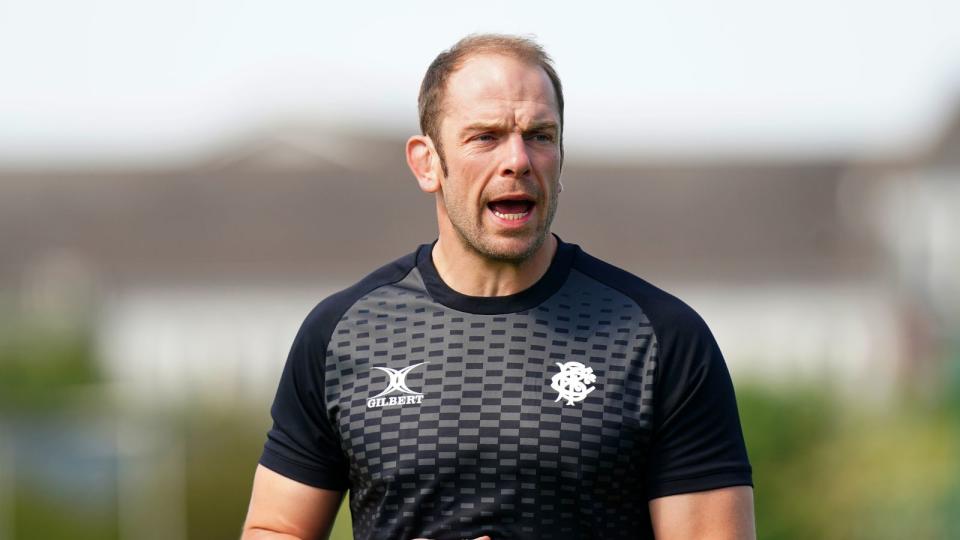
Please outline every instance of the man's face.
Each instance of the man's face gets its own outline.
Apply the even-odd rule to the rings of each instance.
[[[558,187],[562,161],[560,149],[560,123],[555,93],[548,77],[541,68],[504,55],[484,54],[471,57],[448,79],[440,127],[440,136],[447,174],[441,181],[442,206],[439,219],[446,219],[467,247],[492,259],[518,261],[528,258],[540,247],[549,232],[558,202]]]

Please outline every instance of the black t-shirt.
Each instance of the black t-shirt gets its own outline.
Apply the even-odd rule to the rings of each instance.
[[[324,489],[349,490],[354,533],[357,539],[470,539],[486,534],[497,540],[543,538],[653,538],[647,502],[656,497],[752,483],[730,376],[715,340],[701,317],[678,298],[559,239],[558,249],[546,274],[529,289],[504,297],[471,297],[456,292],[441,280],[432,261],[430,243],[374,272],[355,285],[322,301],[308,314],[293,343],[272,409],[274,421],[259,463],[294,480]]]

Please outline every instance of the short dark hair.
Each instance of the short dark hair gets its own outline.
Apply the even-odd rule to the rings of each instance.
[[[421,85],[418,100],[418,107],[420,126],[423,135],[430,137],[439,154],[444,174],[447,174],[439,133],[447,80],[470,56],[486,53],[507,55],[538,66],[544,70],[551,82],[556,96],[560,125],[559,142],[562,156],[562,140],[564,101],[561,82],[550,57],[539,44],[531,39],[519,36],[499,34],[473,34],[465,37],[435,58],[428,68]]]

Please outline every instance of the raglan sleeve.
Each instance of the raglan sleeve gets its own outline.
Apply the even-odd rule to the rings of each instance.
[[[316,308],[301,326],[293,342],[282,373],[271,411],[273,421],[259,461],[261,465],[296,481],[319,488],[340,491],[348,489],[348,461],[340,443],[340,438],[325,404],[325,361],[326,349],[320,330],[315,323]]]
[[[742,432],[732,381],[719,346],[704,320],[689,306],[681,303],[663,323],[654,325],[657,342],[653,424],[645,487],[648,500],[659,497],[740,485],[752,485],[752,473]]]

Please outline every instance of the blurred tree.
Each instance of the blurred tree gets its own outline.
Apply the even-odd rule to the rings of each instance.
[[[187,526],[190,539],[235,539],[239,537],[249,500],[254,472],[269,424],[268,418],[257,418],[253,422],[249,414],[196,407],[184,414],[182,426],[186,444],[186,478]]]
[[[98,382],[101,378],[93,355],[92,334],[85,329],[55,329],[32,325],[9,323],[0,327],[0,411],[7,409],[47,409],[65,405],[77,387]]]
[[[754,387],[738,392],[745,434],[754,471],[758,532],[760,538],[777,540],[814,538],[823,539],[936,539],[957,537],[955,510],[947,510],[957,494],[960,467],[955,458],[960,454],[960,417],[946,406],[928,407],[912,402],[887,403],[875,410],[807,388],[791,390]]]
[[[817,504],[817,497],[797,496],[803,494],[809,479],[816,473],[818,465],[811,457],[814,449],[824,444],[838,433],[837,408],[820,390],[809,388],[778,391],[770,388],[756,386],[738,390],[737,395],[748,452],[752,464],[755,487],[755,502],[759,537],[770,540],[784,540],[816,537],[817,524],[809,521],[810,506]]]
[[[54,539],[89,540],[112,540],[118,538],[117,523],[111,507],[92,508],[88,505],[76,505],[57,503],[46,494],[33,491],[29,487],[21,485],[16,494],[16,501],[14,511],[14,519],[16,538],[23,539]]]

